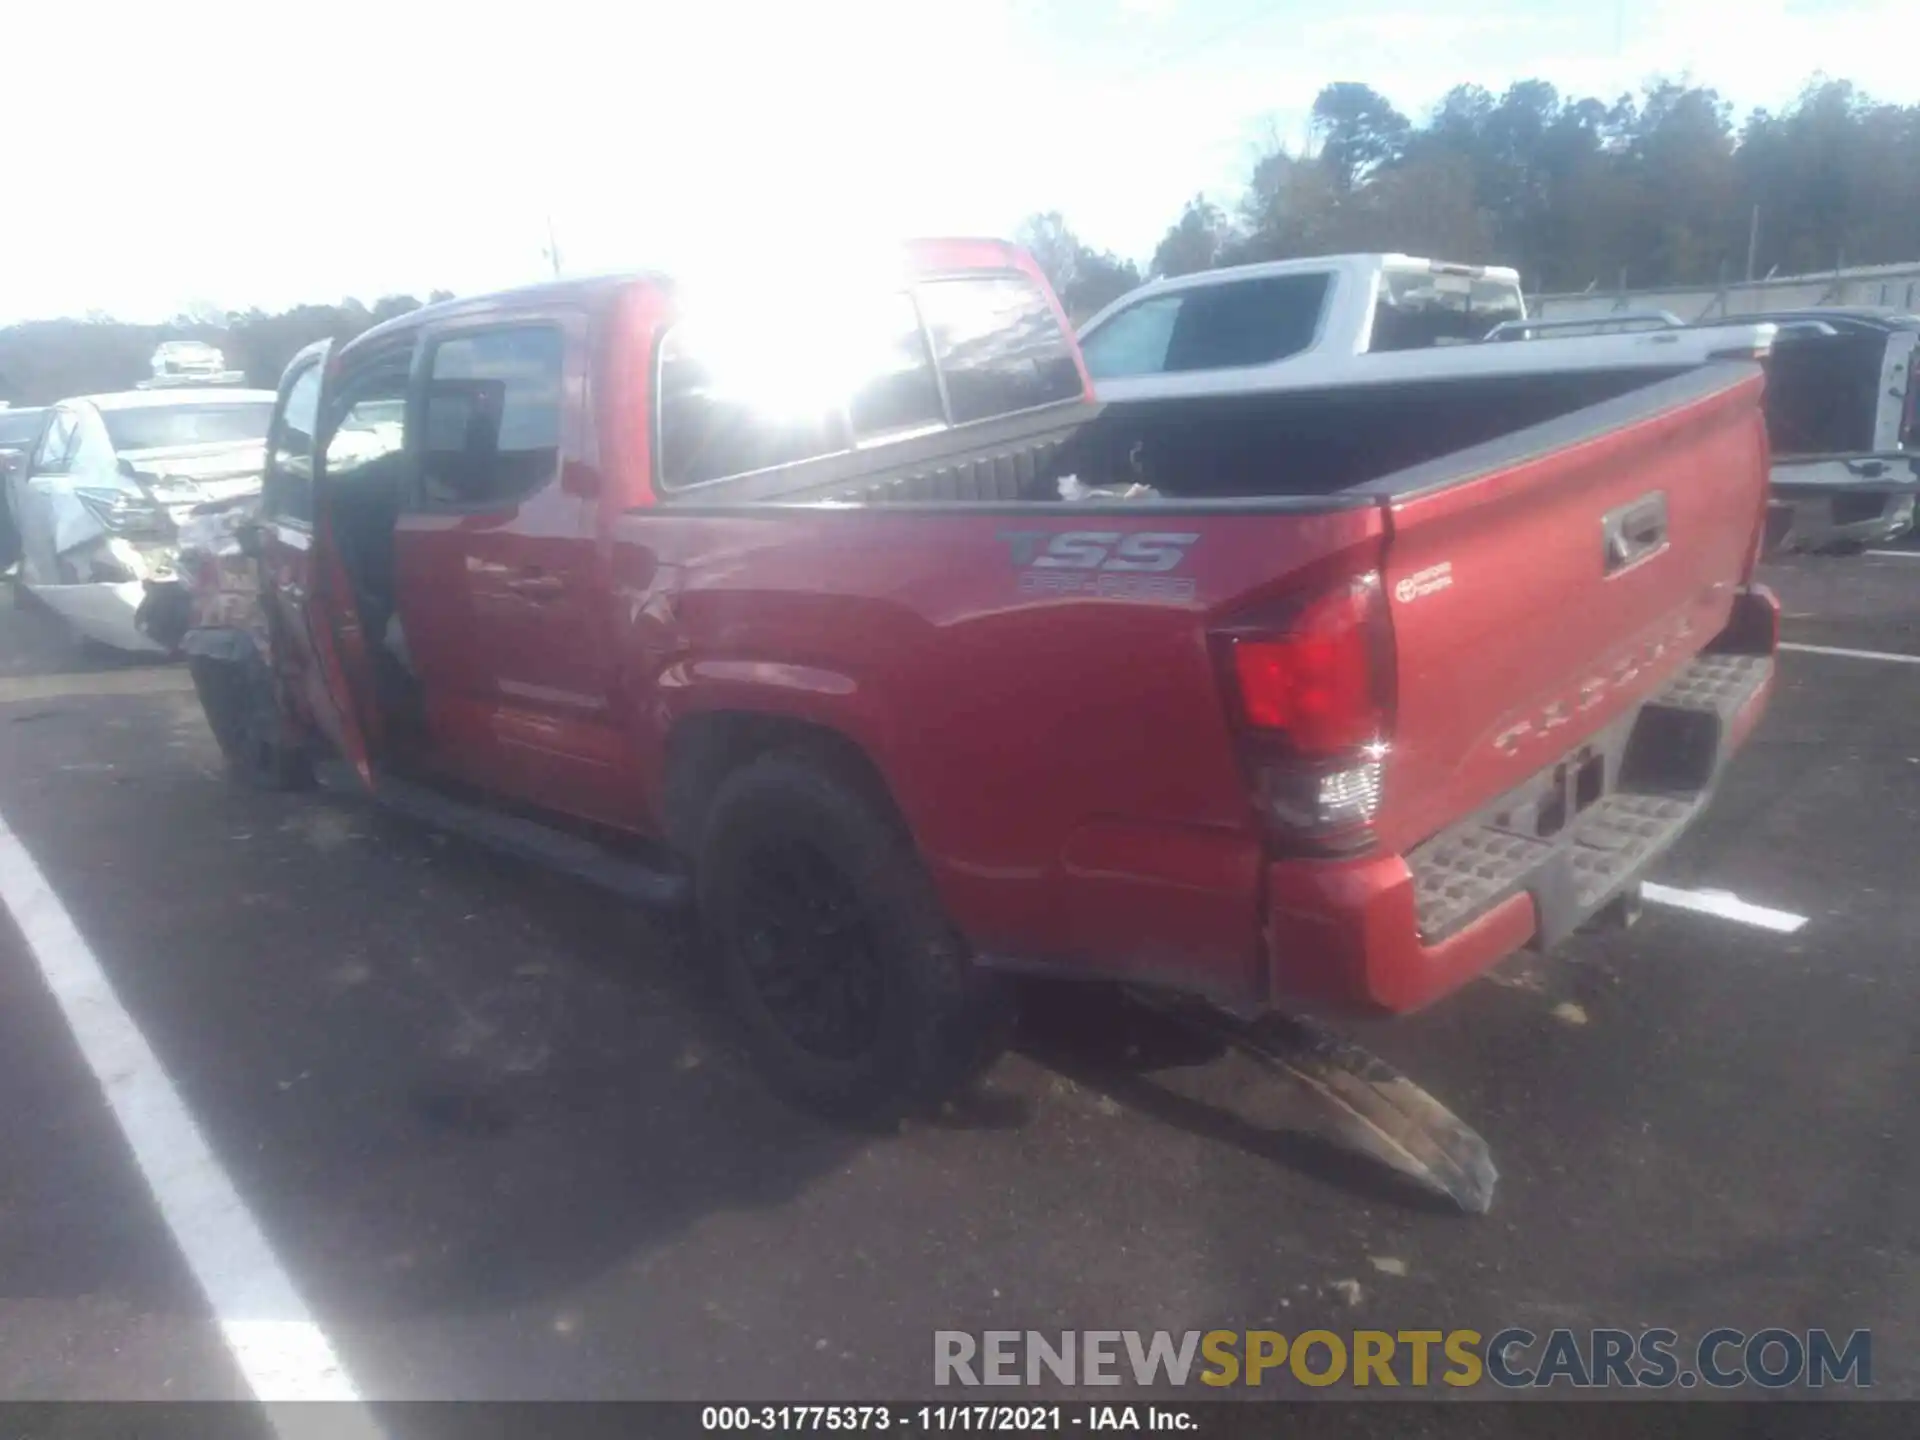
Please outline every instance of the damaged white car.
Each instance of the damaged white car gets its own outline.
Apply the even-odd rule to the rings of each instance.
[[[26,471],[9,479],[20,536],[20,584],[88,639],[120,649],[150,651],[161,649],[134,625],[148,582],[174,578],[179,526],[196,506],[258,494],[274,393],[267,390],[143,390],[59,401]]]

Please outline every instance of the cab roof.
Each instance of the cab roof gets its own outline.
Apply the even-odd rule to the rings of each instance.
[[[612,303],[620,294],[638,285],[674,290],[689,277],[658,271],[633,271],[545,281],[494,292],[437,302],[383,321],[346,343],[341,352],[357,351],[425,324],[450,317],[541,308],[558,304],[594,309]],[[881,248],[898,254],[902,271],[909,277],[942,271],[1022,268],[1033,263],[1019,247],[1003,240],[975,237],[916,238]]]

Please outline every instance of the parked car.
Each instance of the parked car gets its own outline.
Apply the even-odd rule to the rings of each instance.
[[[1145,984],[1247,1016],[1302,1004],[1377,1012],[1418,1010],[1524,945],[1550,946],[1632,891],[1650,863],[1699,815],[1770,691],[1778,606],[1753,580],[1767,487],[1759,369],[1727,363],[1608,385],[1541,385],[1511,412],[1376,389],[1315,429],[1227,397],[1098,407],[1065,319],[1029,256],[993,241],[909,245],[898,269],[699,295],[652,276],[570,281],[431,306],[295,357],[279,386],[254,555],[266,649],[238,644],[225,683],[202,686],[212,728],[241,773],[279,785],[320,770],[392,804],[662,903],[692,900],[758,1063],[791,1096],[836,1114],[885,1114],[965,1082],[1005,1037],[1016,973]]]
[[[194,340],[172,340],[160,342],[150,358],[151,377],[137,385],[137,390],[189,386],[239,385],[245,382],[245,373],[227,368],[224,352],[208,343]]]
[[[19,582],[87,639],[122,649],[149,650],[156,647],[133,623],[148,580],[165,580],[174,573],[176,525],[197,505],[258,494],[273,392],[225,389],[137,391],[66,399],[51,407],[25,477],[11,484],[21,541]]]

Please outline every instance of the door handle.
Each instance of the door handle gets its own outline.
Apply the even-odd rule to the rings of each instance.
[[[504,582],[506,589],[523,598],[535,601],[540,601],[558,598],[569,588],[566,581],[562,576],[535,573],[513,577]]]

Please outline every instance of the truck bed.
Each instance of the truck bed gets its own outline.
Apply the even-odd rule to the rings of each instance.
[[[1493,415],[1459,395],[1401,397],[1356,433],[1296,404],[1221,410],[1248,429],[1223,438],[1171,408],[1138,415],[1111,405],[1085,425],[1033,418],[963,447],[949,440],[883,473],[792,476],[734,501],[712,495],[622,515],[614,532],[618,571],[655,577],[660,593],[626,628],[628,662],[659,699],[661,769],[674,727],[702,711],[786,715],[842,733],[869,758],[901,808],[949,913],[983,953],[1070,971],[1165,979],[1245,1000],[1306,980],[1307,957],[1266,956],[1263,907],[1280,886],[1336,884],[1353,858],[1298,853],[1268,877],[1276,842],[1263,823],[1218,663],[1220,636],[1361,577],[1375,577],[1391,636],[1379,808],[1370,833],[1365,885],[1403,890],[1410,937],[1415,909],[1411,854],[1591,752],[1612,754],[1577,797],[1589,805],[1617,794],[1624,752],[1607,748],[1728,626],[1760,540],[1767,472],[1757,367],[1725,364],[1609,394],[1615,376],[1567,388],[1540,380]],[[1087,503],[1055,499],[1060,467],[1149,440],[1161,499]],[[1369,998],[1402,1009],[1465,976],[1436,966],[1429,985],[1382,989]],[[1314,436],[1313,465],[1269,443]]]
[[[1605,411],[1595,423],[1612,426],[1663,404],[1664,383],[1695,371],[1667,369],[1467,375],[1441,380],[1109,402],[1090,415],[1044,412],[900,445],[882,466],[870,455],[836,456],[710,487],[696,504],[804,503],[864,506],[909,504],[1048,503],[1060,500],[1060,478],[1071,474],[1084,485],[1150,485],[1165,501],[1327,498],[1625,397],[1644,397]]]

